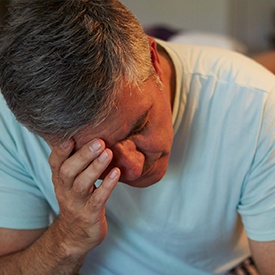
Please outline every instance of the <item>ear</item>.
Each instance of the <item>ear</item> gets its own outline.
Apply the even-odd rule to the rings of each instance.
[[[149,41],[150,45],[151,60],[154,68],[156,72],[162,80],[162,70],[161,68],[159,55],[157,50],[157,46],[155,41],[153,37],[148,36]]]

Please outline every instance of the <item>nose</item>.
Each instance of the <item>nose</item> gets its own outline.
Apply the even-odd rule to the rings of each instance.
[[[121,172],[121,178],[122,180],[131,181],[135,180],[141,176],[142,174],[145,158],[144,154],[138,150],[134,142],[130,140],[125,140],[125,141],[118,143],[111,148],[113,152],[113,165],[114,165],[120,168]]]

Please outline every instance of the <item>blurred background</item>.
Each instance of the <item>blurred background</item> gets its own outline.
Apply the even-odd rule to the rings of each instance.
[[[241,47],[237,50],[250,54],[271,50],[275,48],[275,0],[168,0],[121,0],[136,16],[149,34],[166,35],[164,38],[170,39],[169,35],[176,34],[181,36],[182,42],[191,41],[200,44],[223,43],[226,47],[232,45],[229,43],[237,43],[231,47]],[[4,14],[8,3],[17,0],[0,0],[0,20],[2,20]],[[168,30],[168,35],[163,33]]]
[[[275,48],[275,0],[168,0],[121,0],[121,2],[129,8],[137,17],[143,26],[147,27],[164,26],[170,28],[187,32],[190,34],[190,30],[195,34],[194,38],[198,39],[197,35],[202,34],[206,39],[209,33],[210,37],[218,38],[212,34],[217,34],[222,39],[227,39],[232,38],[246,46],[249,54],[253,54],[258,52],[270,50]]]

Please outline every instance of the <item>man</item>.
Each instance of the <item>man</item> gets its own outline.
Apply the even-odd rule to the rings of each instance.
[[[264,66],[268,69],[275,74],[275,50],[269,50],[271,51],[267,51],[263,52],[253,55],[253,59]]]
[[[25,1],[15,6],[2,32],[0,86],[5,100],[1,98],[0,222],[0,271],[4,274],[224,274],[251,256],[249,246],[261,274],[274,274],[275,233],[274,134],[275,119],[274,76],[259,65],[240,55],[219,49],[171,44],[148,38],[132,14],[116,0],[101,0]]]

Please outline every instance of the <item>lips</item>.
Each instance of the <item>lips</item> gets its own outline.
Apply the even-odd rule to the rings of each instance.
[[[164,155],[165,154],[162,154],[156,158],[152,161],[150,165],[148,165],[148,164],[144,166],[143,171],[141,177],[143,178],[151,174],[152,172],[155,168],[156,164]]]
[[[143,172],[141,176],[144,177],[151,173],[155,166],[155,164],[157,160],[156,161],[155,160],[151,166],[148,166],[144,167]]]

